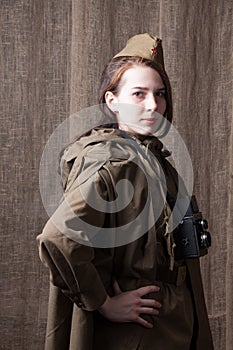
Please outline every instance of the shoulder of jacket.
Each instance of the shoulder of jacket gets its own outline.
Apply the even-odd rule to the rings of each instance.
[[[101,156],[104,157],[111,158],[115,156],[120,156],[124,158],[122,159],[127,159],[128,153],[135,152],[135,148],[132,144],[132,141],[123,137],[114,130],[101,130],[93,130],[91,135],[85,136],[71,144],[64,150],[62,155],[61,160],[67,162],[71,162],[75,159],[88,155],[98,156],[98,155],[101,150]]]
[[[114,130],[97,129],[92,132],[91,135],[85,136],[74,142],[65,149],[60,160],[60,172],[62,185],[64,189],[70,181],[79,175],[80,171],[92,166],[93,171],[98,171],[102,165],[109,161],[117,160],[120,164],[120,161],[132,160],[136,155],[136,150],[131,141],[121,136]]]

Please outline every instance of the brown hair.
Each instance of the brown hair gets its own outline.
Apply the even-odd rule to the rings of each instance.
[[[161,65],[153,61],[141,57],[133,56],[124,56],[120,57],[117,57],[111,60],[104,70],[100,81],[99,94],[99,104],[106,104],[105,97],[105,93],[110,90],[113,94],[117,94],[118,92],[122,76],[128,69],[136,65],[140,65],[150,67],[155,70],[159,73],[164,83],[166,90],[166,96],[165,94],[167,105],[165,115],[169,122],[172,122],[172,104],[171,89],[169,79],[165,71]]]

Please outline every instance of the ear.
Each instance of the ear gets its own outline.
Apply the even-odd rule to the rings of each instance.
[[[117,96],[112,93],[111,91],[107,91],[105,94],[105,100],[108,107],[113,113],[117,113],[118,112],[117,105],[116,105],[118,101]]]

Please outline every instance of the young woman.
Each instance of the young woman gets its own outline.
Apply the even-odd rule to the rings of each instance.
[[[164,68],[161,40],[148,34],[140,34],[130,39],[124,49],[112,59],[103,72],[100,89],[100,103],[104,104],[104,113],[114,115],[117,123],[92,129],[88,134],[80,138],[65,151],[61,160],[61,173],[65,200],[68,205],[61,205],[58,209],[59,225],[53,216],[48,222],[38,240],[41,260],[49,267],[51,274],[51,283],[46,343],[45,350],[93,350],[164,349],[168,350],[213,349],[212,341],[204,299],[198,258],[174,257],[174,236],[166,227],[173,208],[168,198],[176,199],[178,190],[178,175],[166,158],[162,143],[153,134],[161,129],[165,120],[172,121],[172,105],[170,83]],[[89,231],[91,225],[97,228],[93,235]],[[108,209],[114,204],[116,210]],[[130,189],[129,182],[133,187],[133,194]],[[106,203],[99,210],[100,203]],[[121,192],[117,186],[121,182]]]

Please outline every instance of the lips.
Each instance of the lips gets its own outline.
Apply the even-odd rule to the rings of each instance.
[[[155,119],[153,118],[144,118],[141,120],[145,122],[145,123],[150,125],[155,123]]]

